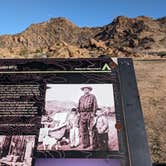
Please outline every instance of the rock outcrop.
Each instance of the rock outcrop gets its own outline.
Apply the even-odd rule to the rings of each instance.
[[[113,22],[109,24],[102,27],[97,27],[91,28],[85,27],[81,28],[77,26],[68,20],[64,18],[54,18],[42,23],[37,24],[33,24],[24,31],[18,34],[12,35],[4,35],[0,36],[0,57],[39,57],[44,55],[46,57],[72,57],[97,56],[101,54],[107,54],[111,56],[139,56],[144,55],[148,56],[153,55],[158,55],[162,53],[166,52],[166,18],[154,19],[148,17],[142,16],[135,18],[131,18],[120,16],[113,20]],[[52,50],[53,47],[56,47],[56,49]]]

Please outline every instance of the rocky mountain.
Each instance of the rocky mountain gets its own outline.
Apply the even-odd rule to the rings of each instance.
[[[33,24],[24,31],[18,34],[12,35],[0,35],[0,57],[6,58],[7,57],[15,57],[20,58],[24,57],[28,58],[37,57],[95,57],[102,54],[107,54],[111,56],[135,56],[133,57],[142,56],[147,56],[147,57],[159,55],[164,57],[166,54],[166,17],[158,19],[153,19],[148,17],[142,16],[134,18],[130,18],[122,16],[119,16],[113,20],[113,22],[109,24],[102,27],[79,27],[68,20],[64,18],[53,18],[45,22],[37,24]]]

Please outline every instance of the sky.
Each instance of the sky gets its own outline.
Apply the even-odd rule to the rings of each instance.
[[[155,18],[166,16],[166,0],[0,0],[0,35],[5,34],[15,34],[21,32],[26,29],[29,25],[49,20],[50,18],[61,17],[69,18],[72,22],[81,27],[88,26],[92,27],[93,26],[102,26],[111,23],[114,18],[121,15],[132,17],[140,16],[144,15]]]
[[[81,87],[87,86],[91,86],[93,89],[91,93],[95,95],[97,99],[98,105],[101,106],[106,106],[113,107],[114,105],[114,99],[113,88],[112,84],[50,84],[46,85],[49,87],[46,92],[46,101],[51,101],[55,100],[60,101],[70,101],[78,103],[79,99],[83,94],[83,92],[81,89]]]

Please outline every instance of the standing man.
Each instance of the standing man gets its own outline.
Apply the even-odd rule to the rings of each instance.
[[[84,93],[84,95],[80,97],[78,106],[78,110],[80,114],[80,130],[81,136],[83,147],[84,149],[89,147],[93,144],[92,139],[92,132],[93,120],[97,107],[98,109],[97,101],[95,95],[91,94],[90,92],[92,91],[92,87],[86,86],[88,87],[82,87],[81,89]]]

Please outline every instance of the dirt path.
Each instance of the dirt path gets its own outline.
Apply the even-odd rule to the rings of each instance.
[[[142,107],[145,119],[145,121],[148,137],[152,159],[155,162],[166,162],[166,60],[145,60],[139,61],[135,60],[134,62],[138,86],[141,99]]]

